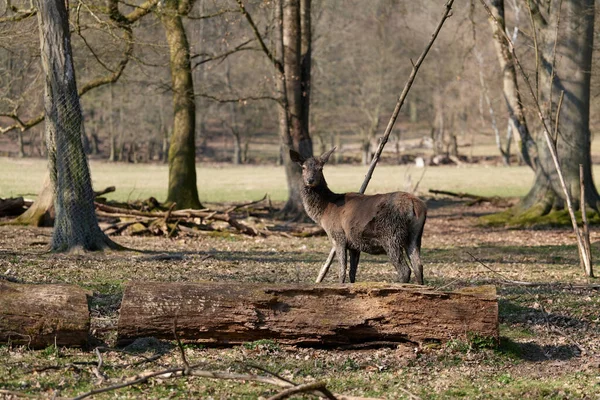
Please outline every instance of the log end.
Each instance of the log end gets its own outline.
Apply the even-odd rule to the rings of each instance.
[[[76,286],[59,284],[43,285],[18,284],[0,280],[0,343],[5,343],[19,345],[26,345],[32,348],[44,348],[51,345],[75,347],[85,347],[88,342],[90,323],[90,317],[87,298],[88,292]]]

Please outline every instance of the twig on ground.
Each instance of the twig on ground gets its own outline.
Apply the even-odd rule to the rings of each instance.
[[[398,387],[402,392],[408,395],[410,399],[416,400],[420,400],[421,398],[418,396],[409,391],[408,390],[401,387]]]
[[[139,383],[144,383],[150,378],[159,376],[163,375],[170,375],[168,377],[172,376],[171,374],[178,372],[182,373],[181,372],[185,369],[181,368],[172,368],[168,369],[137,375],[132,379],[128,381],[106,387],[92,390],[73,398],[72,400],[79,400],[98,394],[116,390],[122,388],[135,385]]]
[[[184,371],[184,375],[187,375],[189,372],[190,366],[187,359],[183,345],[177,333],[177,323],[178,313],[176,313],[175,316],[173,323],[173,333],[179,349],[181,355],[182,361],[185,367]]]
[[[283,377],[280,375],[263,367],[259,365],[248,363],[242,363],[243,366],[246,367],[257,369],[260,371],[264,372],[280,380],[285,384],[286,383],[290,385],[295,385],[297,384],[293,381]]]
[[[473,205],[482,202],[488,202],[496,206],[503,207],[510,206],[510,204],[507,200],[497,196],[491,197],[481,196],[473,194],[458,192],[447,191],[441,190],[429,189],[429,193],[436,194],[447,195],[447,196],[470,199],[474,199],[467,205]]]
[[[279,393],[271,397],[267,400],[280,400],[285,399],[291,396],[299,393],[303,393],[315,391],[320,391],[327,399],[337,400],[337,397],[332,394],[326,387],[326,382],[312,382],[291,387],[286,389]]]
[[[172,203],[166,213],[166,214],[164,218],[164,223],[167,224],[171,215],[172,212],[176,205],[176,203]]]
[[[97,365],[93,366],[92,370],[94,374],[98,379],[98,384],[101,384],[106,380],[107,376],[103,374],[101,370],[103,365],[103,359],[100,350],[96,347],[94,351],[98,359]]]
[[[94,192],[94,197],[98,197],[103,195],[109,193],[115,192],[116,190],[115,186],[111,186],[97,192]]]
[[[0,389],[0,395],[4,395],[9,397],[26,398],[32,398],[36,399],[40,397],[39,396],[33,395],[28,394],[10,390]]]
[[[266,193],[261,199],[245,203],[244,203],[233,205],[225,210],[224,213],[228,214],[241,208],[252,206],[262,202],[266,200],[268,195]]]
[[[589,227],[586,211],[585,188],[584,169],[582,164],[579,165],[580,181],[580,207],[582,222],[582,232],[584,245],[585,255],[587,259],[587,263],[583,263],[584,269],[588,277],[594,277],[593,268],[591,250],[590,236]],[[589,270],[585,268],[589,268]]]

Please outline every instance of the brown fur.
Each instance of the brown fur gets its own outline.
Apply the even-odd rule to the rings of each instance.
[[[423,285],[423,268],[420,258],[421,239],[426,218],[427,210],[425,203],[415,196],[404,192],[370,195],[355,193],[336,194],[328,188],[322,170],[334,148],[320,157],[305,159],[290,149],[291,160],[301,165],[303,169],[303,182],[302,199],[306,211],[313,220],[322,226],[335,247],[340,265],[339,282],[345,282],[347,258],[346,249],[350,254],[350,269],[349,273],[350,283],[355,281],[360,252],[372,254],[387,254],[390,260],[397,270],[401,282],[409,282],[411,273],[405,255],[409,258],[418,283]]]

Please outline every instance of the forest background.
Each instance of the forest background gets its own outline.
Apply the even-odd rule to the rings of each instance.
[[[479,225],[481,215],[499,211],[498,207],[430,201],[431,212],[424,240],[427,283],[448,289],[469,284],[492,283],[500,286],[501,347],[492,351],[476,344],[455,341],[439,349],[398,348],[351,352],[289,349],[267,340],[225,350],[188,347],[189,356],[223,369],[237,370],[239,360],[257,359],[266,366],[301,381],[323,376],[339,391],[361,395],[409,397],[503,396],[580,396],[598,392],[597,287],[579,269],[572,233],[564,228],[541,230],[509,230]],[[380,190],[414,189],[422,170],[390,179],[391,165],[451,165],[438,168],[428,167],[424,179],[435,175],[434,183],[458,180],[457,189],[494,183],[493,194],[524,195],[533,172],[526,167],[486,168],[508,164],[523,164],[516,132],[510,131],[500,65],[488,16],[478,2],[455,2],[453,13],[420,71],[382,159]],[[367,164],[407,77],[439,19],[444,1],[312,1],[312,69],[309,129],[316,155],[336,145],[336,182],[348,182],[342,170],[360,171],[348,164]],[[85,121],[84,147],[95,168],[107,170],[118,187],[128,168],[124,163],[138,164],[136,179],[152,185],[166,169],[148,163],[167,163],[175,122],[169,36],[164,17],[122,3],[120,11],[129,22],[122,20],[101,2],[71,2],[70,15],[74,63],[80,88],[88,88],[81,98]],[[277,169],[282,180],[269,187],[284,187],[283,166],[285,155],[279,134],[277,66],[265,53],[262,43],[278,56],[276,1],[243,1],[264,41],[260,44],[239,2],[198,0],[178,11],[187,37],[193,83],[195,161],[215,192],[227,182],[218,172],[226,164],[259,164],[269,169],[264,175],[254,174],[257,169],[236,168],[233,174],[262,183]],[[111,253],[81,262],[78,256],[40,254],[49,231],[2,226],[2,251],[9,256],[0,260],[5,275],[24,283],[69,282],[91,289],[94,335],[110,344],[125,280],[303,282],[312,281],[329,247],[323,238],[247,238],[241,235],[212,233],[166,241],[162,238],[118,237],[119,244],[160,253],[167,247],[175,253],[174,259],[135,258]],[[4,174],[20,182],[19,175],[42,170],[46,153],[42,123],[44,79],[39,57],[39,33],[28,2],[11,1],[1,7],[0,44],[0,146]],[[94,354],[53,348],[40,352],[2,346],[0,355],[9,361],[0,372],[8,388],[35,394],[65,393],[74,395],[98,386],[90,380],[78,383],[78,372],[60,373],[75,358],[93,359]],[[529,2],[505,1],[507,30],[529,76],[539,73]],[[141,388],[145,396],[160,397],[163,390],[199,396],[208,393],[264,396],[275,391],[263,386],[229,385],[198,380],[186,385],[178,383]],[[365,257],[359,280],[393,282],[391,267],[376,257]],[[592,63],[590,130],[594,132],[599,122],[597,63]],[[521,96],[532,136],[538,138],[542,129],[530,96]],[[178,361],[177,351],[162,342],[143,349],[161,355],[161,367]],[[60,364],[59,373],[42,371],[42,377],[30,376],[30,366]],[[211,198],[228,201],[257,200],[253,195],[238,192]],[[537,281],[534,288],[510,286],[519,281]],[[116,369],[109,371],[108,380],[118,381],[120,374]],[[15,162],[13,157],[40,158],[32,162]],[[515,190],[515,170],[524,185]],[[135,388],[124,392],[126,397],[139,395]],[[503,275],[496,276],[476,259]],[[116,366],[120,357],[105,358]],[[480,163],[486,169],[466,165]]]

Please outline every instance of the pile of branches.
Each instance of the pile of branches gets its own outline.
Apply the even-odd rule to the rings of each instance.
[[[151,198],[141,203],[111,204],[96,202],[95,206],[98,217],[109,224],[102,229],[109,235],[162,235],[168,237],[187,235],[195,236],[203,231],[222,231],[231,230],[235,232],[251,236],[290,235],[280,232],[273,232],[264,227],[251,226],[239,220],[232,215],[235,211],[257,205],[268,200],[267,195],[260,200],[233,206],[221,211],[208,209],[194,210],[196,209],[175,210],[175,203],[168,210],[160,209],[160,204],[156,200]],[[270,210],[270,205],[262,207],[263,211],[267,206]]]
[[[101,196],[117,190],[112,186],[95,193],[95,204],[96,212],[104,232],[109,235],[148,235],[172,237],[191,236],[196,236],[208,231],[230,232],[252,236],[260,236],[264,237],[276,235],[285,237],[300,236],[305,237],[325,234],[319,226],[300,224],[295,224],[292,228],[286,224],[275,226],[275,230],[269,230],[266,224],[259,221],[266,219],[272,219],[274,210],[266,193],[262,199],[246,203],[232,205],[222,210],[198,209],[175,210],[176,204],[171,204],[169,208],[164,207],[159,201],[152,197],[146,200],[131,202],[108,202]],[[19,198],[0,199],[0,218],[19,216],[32,205],[32,201]],[[248,217],[252,217],[260,223],[248,223]]]

